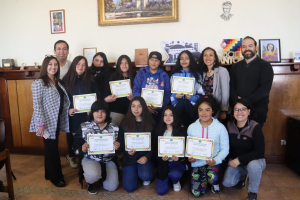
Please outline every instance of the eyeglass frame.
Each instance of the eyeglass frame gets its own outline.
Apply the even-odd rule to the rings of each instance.
[[[249,109],[250,108],[244,107],[240,108],[236,108],[232,109],[235,111],[233,112],[239,112],[239,111],[243,112],[247,112],[245,111]]]

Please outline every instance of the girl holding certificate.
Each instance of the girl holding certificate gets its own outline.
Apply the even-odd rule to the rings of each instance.
[[[108,64],[107,58],[105,54],[103,52],[99,52],[94,55],[92,64],[90,70],[90,72],[95,79],[95,81],[99,89],[99,92],[101,96],[97,96],[98,99],[103,99],[104,97],[104,89],[109,77],[112,73]]]
[[[150,89],[160,90],[164,90],[163,99],[163,106],[167,106],[170,101],[171,90],[169,77],[168,74],[161,69],[162,59],[162,55],[158,52],[154,51],[149,54],[148,64],[150,64],[144,69],[139,70],[134,80],[133,95],[136,96],[141,96],[142,90],[143,88]],[[162,113],[162,109],[158,107],[155,107],[149,104],[148,109],[150,113],[152,113],[153,118],[157,123]]]
[[[157,164],[158,164],[157,169],[158,169],[157,174],[157,183],[156,190],[159,195],[163,195],[167,193],[169,189],[169,182],[171,181],[173,185],[173,190],[178,193],[181,189],[180,180],[186,169],[186,164],[187,158],[180,158],[174,155],[171,157],[166,156],[162,157],[157,157],[158,154],[156,154]],[[169,105],[164,109],[163,116],[157,127],[156,132],[157,136],[174,137],[186,137],[186,128],[184,131],[180,126],[180,118],[176,115],[176,111],[173,106]],[[156,146],[155,150],[159,149]]]
[[[70,132],[66,134],[67,136],[68,150],[68,154],[66,158],[69,162],[72,162],[77,166],[74,159],[75,154],[72,148],[74,138],[73,136],[78,129],[80,128],[80,124],[86,121],[87,115],[86,113],[74,113],[78,111],[78,110],[74,108],[73,99],[73,95],[80,95],[85,94],[96,93],[98,99],[99,95],[98,88],[96,84],[93,80],[93,78],[90,74],[86,72],[88,64],[86,58],[82,56],[78,56],[74,58],[68,71],[64,77],[62,81],[65,87],[69,97],[70,105],[69,110]]]
[[[114,153],[89,154],[90,148],[96,148],[89,145],[88,140],[89,137],[94,134],[100,134],[105,136],[105,134],[114,134],[115,142],[110,144],[106,144],[110,147],[109,145],[116,150],[118,150],[120,146],[120,143],[116,141],[118,137],[118,132],[119,128],[112,123],[110,123],[111,119],[109,116],[110,113],[108,104],[102,100],[98,100],[91,105],[91,111],[88,116],[88,121],[81,124],[75,135],[74,148],[77,153],[83,157],[81,164],[84,172],[84,177],[88,185],[88,192],[91,194],[97,194],[98,189],[96,183],[100,178],[105,179],[103,182],[103,188],[109,191],[115,191],[119,184],[118,175],[118,171],[116,163],[116,158]]]
[[[178,111],[179,116],[183,119],[183,124],[187,127],[198,118],[194,111],[193,106],[196,102],[200,95],[204,94],[200,83],[199,82],[201,78],[201,76],[198,71],[197,68],[197,64],[193,55],[190,51],[186,50],[180,53],[177,60],[176,64],[173,69],[173,73],[171,78],[171,82],[172,84],[173,77],[177,76],[180,77],[186,77],[195,78],[194,89],[193,94],[173,93],[171,96],[171,104],[175,106],[175,107]]]
[[[200,58],[199,64],[202,69],[203,85],[203,89],[206,95],[213,95],[218,101],[221,105],[221,112],[214,116],[220,120],[222,120],[226,118],[227,111],[229,110],[229,94],[230,96],[229,87],[230,89],[229,83],[230,79],[228,71],[226,68],[220,66],[219,59],[215,50],[209,47],[206,47],[202,52]]]
[[[187,158],[191,163],[192,168],[191,175],[191,192],[194,196],[198,197],[204,195],[207,187],[207,183],[212,184],[211,191],[216,194],[222,193],[219,186],[219,171],[221,163],[225,159],[229,152],[229,144],[228,133],[225,127],[218,120],[212,117],[219,111],[219,105],[216,99],[211,96],[205,96],[198,99],[195,106],[197,110],[199,118],[192,124],[188,128],[188,136],[209,139],[213,140],[213,154],[211,160],[206,160],[198,159],[191,157]]]
[[[59,81],[60,70],[59,63],[56,57],[48,56],[43,61],[40,73],[40,77],[33,82],[31,87],[32,93],[34,111],[32,117],[29,132],[36,132],[36,136],[43,137],[45,148],[45,179],[50,181],[57,187],[62,187],[66,186],[61,168],[61,163],[58,148],[58,139],[60,130],[65,132],[69,132],[68,110],[70,103],[65,89]]]
[[[228,166],[225,172],[223,183],[224,187],[229,187],[236,186],[240,189],[244,189],[246,186],[247,180],[249,177],[248,199],[257,199],[257,195],[262,173],[266,166],[266,163],[264,158],[265,146],[264,137],[261,126],[253,120],[254,116],[254,112],[250,102],[244,99],[238,99],[234,106],[233,120],[227,124],[227,128],[229,133],[230,148],[230,152],[228,156]]]
[[[120,148],[123,152],[123,185],[124,189],[128,192],[133,192],[137,187],[137,183],[139,178],[143,181],[143,185],[149,185],[153,177],[153,167],[152,156],[153,156],[151,151],[137,151],[133,149],[125,152],[125,132],[137,133],[146,132],[152,132],[153,127],[151,114],[148,110],[145,100],[141,97],[134,97],[129,105],[128,111],[126,115],[120,125],[119,130],[119,136],[118,140],[122,146]]]
[[[112,122],[116,125],[119,126],[124,117],[127,112],[130,101],[133,97],[133,96],[134,95],[130,94],[126,97],[117,98],[116,95],[112,94],[111,91],[109,82],[112,81],[130,80],[130,87],[133,88],[133,84],[134,78],[133,72],[131,64],[131,60],[127,55],[123,55],[118,58],[116,67],[116,71],[110,76],[106,84],[106,87],[104,93],[104,100],[109,103],[110,108],[111,112],[110,117],[112,118]]]

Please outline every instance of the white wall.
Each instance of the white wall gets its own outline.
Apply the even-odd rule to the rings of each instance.
[[[218,51],[222,50],[220,44],[222,39],[239,38],[249,35],[257,39],[281,39],[282,58],[291,58],[293,51],[300,50],[299,24],[300,14],[300,0],[254,0],[250,1],[242,0],[231,0],[233,5],[231,12],[235,16],[228,22],[220,18],[222,11],[222,3],[226,0],[179,0],[179,22],[115,26],[102,27],[98,26],[97,0],[0,0],[0,64],[3,58],[13,58],[20,65],[25,62],[27,66],[33,66],[35,61],[41,64],[45,54],[53,54],[53,44],[60,39],[66,40],[70,46],[70,59],[83,54],[83,48],[96,47],[98,51],[106,52],[109,62],[115,62],[121,54],[127,54],[134,61],[134,50],[138,48],[148,48],[149,52],[155,50],[163,53],[163,59],[167,59],[160,45],[161,40],[173,40],[182,39],[199,41],[201,50],[210,45]],[[49,10],[65,9],[66,19],[66,34],[51,34]]]

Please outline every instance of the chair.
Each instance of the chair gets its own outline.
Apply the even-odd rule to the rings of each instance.
[[[7,180],[7,186],[2,186],[1,191],[6,192],[8,193],[9,197],[10,200],[14,200],[15,199],[14,197],[13,180],[11,175],[12,175],[10,160],[9,150],[7,149],[5,150],[0,152],[0,161],[5,161],[6,174]]]
[[[4,120],[0,119],[0,151],[4,151],[5,147],[5,124]],[[4,164],[4,162],[0,162],[0,168],[1,170]],[[14,180],[16,180],[16,178],[12,171],[11,172],[12,177],[13,175]]]

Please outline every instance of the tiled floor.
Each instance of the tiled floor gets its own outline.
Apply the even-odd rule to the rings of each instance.
[[[188,199],[196,199],[189,193],[188,180],[184,181],[183,188],[180,192],[174,192],[171,188],[165,196],[158,196],[155,190],[156,181],[152,182],[149,186],[142,186],[141,183],[135,192],[129,194],[122,188],[121,183],[118,189],[114,192],[108,192],[102,189],[101,188],[97,195],[89,195],[86,189],[81,189],[78,180],[77,169],[71,169],[65,159],[61,157],[63,172],[67,186],[64,188],[57,188],[48,181],[44,180],[44,160],[43,156],[36,156],[11,154],[12,170],[17,178],[14,182],[14,187],[16,198],[19,200],[62,200],[105,199],[117,200],[138,199],[145,199],[149,200],[160,199],[158,200],[167,199],[177,200]],[[284,165],[267,165],[266,169],[263,173],[259,191],[258,199],[261,200],[300,200],[300,177]],[[222,188],[222,193],[219,195],[214,194],[209,190],[201,199],[246,199],[247,195],[247,190],[240,190],[233,188]],[[0,179],[3,180],[4,172],[2,168],[0,175]]]

